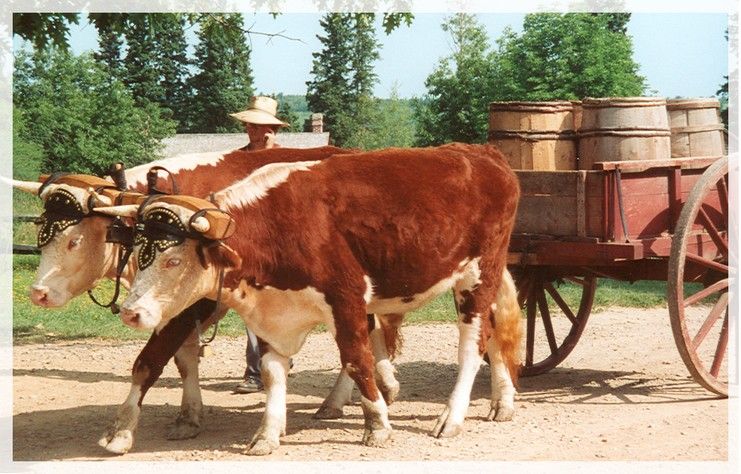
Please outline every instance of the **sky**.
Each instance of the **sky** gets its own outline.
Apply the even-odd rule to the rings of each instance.
[[[634,41],[634,59],[640,66],[640,73],[647,78],[650,95],[669,97],[704,97],[714,95],[728,70],[728,43],[724,36],[727,26],[727,15],[719,13],[634,13],[628,25],[628,33]],[[262,93],[305,94],[312,64],[312,53],[321,50],[321,44],[315,35],[323,33],[319,23],[321,15],[313,13],[286,13],[277,17],[264,13],[245,13],[245,26],[252,31],[264,33],[280,33],[300,41],[254,34],[250,36],[252,48],[251,60],[254,73],[256,91]],[[380,58],[375,67],[379,80],[374,93],[379,97],[388,97],[395,85],[401,97],[422,96],[425,92],[424,81],[441,59],[452,51],[447,35],[440,26],[446,15],[435,13],[417,13],[411,27],[402,26],[387,36],[378,26],[378,38],[381,43]],[[507,25],[518,32],[522,30],[523,14],[509,13],[482,13],[477,16],[486,29],[492,45]],[[70,42],[76,53],[97,48],[97,35],[94,27],[83,22],[71,29]],[[194,31],[190,31],[191,42],[195,40]]]

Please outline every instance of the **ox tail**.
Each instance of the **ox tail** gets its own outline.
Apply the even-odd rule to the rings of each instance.
[[[515,388],[517,385],[521,360],[520,355],[520,347],[522,336],[522,323],[521,312],[517,297],[516,288],[512,276],[505,267],[502,277],[502,281],[496,297],[496,311],[491,314],[494,320],[494,330],[493,337],[501,353],[502,359],[509,373]]]
[[[403,338],[401,332],[401,326],[404,315],[402,314],[388,314],[384,315],[378,315],[376,319],[379,323],[383,334],[386,350],[389,356],[389,360],[393,360],[401,351],[403,343]]]

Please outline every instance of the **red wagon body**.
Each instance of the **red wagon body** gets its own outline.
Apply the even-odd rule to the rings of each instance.
[[[510,246],[509,265],[517,283],[520,300],[527,312],[526,353],[523,375],[531,375],[546,372],[560,363],[573,349],[583,330],[591,310],[598,277],[627,281],[648,280],[666,280],[670,318],[679,351],[695,379],[711,391],[727,396],[728,376],[725,361],[728,336],[728,162],[726,157],[673,159],[664,161],[627,161],[598,163],[591,171],[518,171],[522,193],[516,226]],[[559,292],[558,282],[566,280],[577,283],[582,296],[577,306],[571,309]],[[568,330],[562,336],[555,329],[548,301],[568,319]],[[537,355],[535,341],[539,334],[546,350]],[[693,320],[698,320],[696,313],[702,313],[696,324],[688,324],[687,308],[692,308]],[[693,282],[692,295],[686,295],[685,282]]]

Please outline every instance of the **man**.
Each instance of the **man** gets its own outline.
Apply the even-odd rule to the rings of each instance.
[[[275,136],[280,128],[290,126],[277,118],[277,101],[269,97],[261,96],[255,96],[250,99],[247,110],[231,114],[230,116],[244,123],[244,128],[249,137],[249,144],[242,149],[254,151],[280,146],[275,143]],[[247,367],[244,374],[244,380],[235,387],[235,393],[241,394],[258,392],[263,390],[263,384],[261,380],[260,361],[260,354],[256,336],[248,327],[247,329],[248,340],[246,348],[246,357]]]

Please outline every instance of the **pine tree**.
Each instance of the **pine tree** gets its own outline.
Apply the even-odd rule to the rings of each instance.
[[[235,131],[241,130],[241,125],[227,114],[244,109],[253,93],[253,82],[252,71],[249,63],[250,53],[243,29],[243,18],[241,14],[224,14],[207,16],[200,24],[198,35],[199,42],[195,52],[195,65],[199,68],[199,72],[191,78],[190,82],[194,95],[190,102],[191,132],[205,133]]]
[[[314,59],[311,74],[315,77],[307,83],[307,101],[312,111],[323,113],[325,117],[325,127],[329,132],[334,143],[341,146],[346,143],[359,128],[365,126],[373,104],[372,90],[377,80],[372,64],[380,57],[378,51],[379,45],[375,36],[373,14],[365,14],[329,13],[319,21],[327,36],[317,36],[323,46],[322,50],[313,54]]]
[[[188,69],[189,61],[187,57],[187,44],[184,31],[185,19],[182,15],[170,14],[157,14],[157,65],[163,90],[163,101],[159,104],[168,109],[170,116],[179,121],[178,131],[188,130],[189,125],[184,113],[188,100],[188,92],[186,84],[189,73]]]
[[[99,31],[99,51],[94,53],[94,57],[110,75],[111,79],[121,79],[124,70],[122,57],[122,51],[123,41],[120,34],[110,29]]]
[[[137,103],[153,102],[159,104],[164,103],[164,89],[161,83],[158,67],[157,40],[156,22],[151,14],[132,14],[126,33],[126,40],[128,48],[124,61],[125,70],[124,77],[124,83],[131,92]]]

